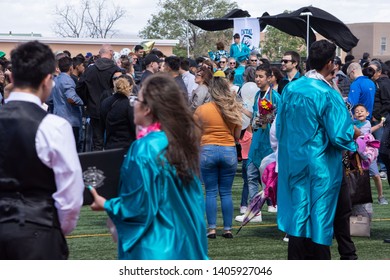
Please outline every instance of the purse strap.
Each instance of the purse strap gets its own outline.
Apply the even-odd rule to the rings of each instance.
[[[360,157],[358,153],[356,151],[355,156],[356,160],[358,169],[361,176],[362,174],[363,176],[363,169],[362,169]]]
[[[345,170],[346,176],[349,176],[349,174],[351,171],[351,161],[352,159],[348,153],[350,152],[346,151],[345,154],[343,158],[343,163],[345,167]],[[356,166],[359,171],[360,175],[363,175],[364,171],[361,165],[361,162],[359,154],[356,151],[355,154]]]

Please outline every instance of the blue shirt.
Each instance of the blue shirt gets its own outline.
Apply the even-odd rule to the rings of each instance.
[[[369,116],[366,118],[369,120],[371,119],[374,105],[374,101],[376,89],[375,83],[366,76],[360,76],[355,79],[351,84],[349,93],[347,101],[352,105],[352,107],[358,104],[363,104],[369,112]]]
[[[53,110],[53,114],[60,116],[66,119],[70,123],[72,127],[80,127],[82,120],[82,115],[81,106],[83,105],[83,101],[81,99],[77,94],[75,90],[75,84],[72,78],[68,74],[64,73],[60,73],[57,77],[54,78],[55,86],[52,90],[51,96],[53,100],[54,109]],[[67,99],[73,100],[74,104],[70,104]]]

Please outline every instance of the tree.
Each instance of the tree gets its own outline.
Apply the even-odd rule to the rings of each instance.
[[[305,40],[299,37],[292,36],[277,29],[273,27],[268,25],[266,28],[264,41],[262,43],[265,45],[261,48],[262,54],[267,56],[270,61],[275,61],[281,59],[284,53],[285,52],[291,50],[297,51],[301,57],[305,57],[306,53]]]
[[[76,7],[69,4],[62,7],[56,6],[55,14],[58,18],[53,29],[56,35],[63,37],[72,37],[77,38],[81,37],[102,38],[106,38],[114,36],[117,32],[113,28],[116,22],[125,16],[126,10],[109,2],[102,0],[96,1],[84,0],[79,4],[81,5]],[[112,7],[107,9],[106,6]]]
[[[186,50],[188,44],[190,52],[193,56],[206,55],[209,49],[215,49],[216,42],[221,41],[227,46],[231,43],[231,31],[227,31],[207,32],[189,23],[187,19],[208,19],[221,17],[233,9],[238,7],[236,2],[231,2],[229,0],[160,0],[158,5],[162,8],[157,15],[153,15],[144,29],[140,31],[139,36],[143,38],[164,39],[179,39],[179,44],[174,50],[175,55],[186,56],[187,52]],[[188,32],[188,41],[187,38],[187,30]]]

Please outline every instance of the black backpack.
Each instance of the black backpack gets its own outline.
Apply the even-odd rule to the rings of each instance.
[[[350,90],[351,80],[349,79],[350,78],[343,75],[339,74],[335,76],[339,77],[338,78],[338,80],[337,85],[340,90],[341,93],[343,97],[348,97],[348,95]]]

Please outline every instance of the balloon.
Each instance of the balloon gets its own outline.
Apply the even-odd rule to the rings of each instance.
[[[128,48],[124,48],[120,51],[120,55],[125,55],[126,56],[132,51]]]
[[[242,114],[242,130],[246,129],[248,127],[250,123],[250,118],[244,114]]]
[[[241,99],[242,97],[243,107],[248,110],[252,112],[252,108],[254,103],[254,99],[256,94],[259,90],[255,82],[246,82],[242,87],[240,91]],[[244,114],[242,114],[242,129],[246,129],[249,126],[250,122],[250,118]]]
[[[142,43],[141,41],[141,46],[143,46],[145,54],[151,53],[150,52],[153,48],[155,44],[155,42],[153,41],[143,41]]]
[[[113,57],[114,61],[117,61],[120,57],[121,56],[119,52],[114,52]]]
[[[242,98],[244,106],[247,108],[252,108],[254,103],[254,99],[256,94],[259,90],[259,89],[256,84],[257,83],[251,82],[247,82],[246,84],[245,82],[240,91],[240,94]]]

